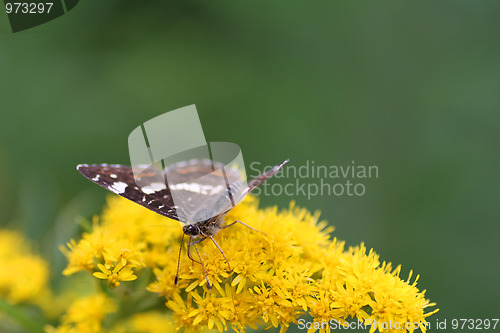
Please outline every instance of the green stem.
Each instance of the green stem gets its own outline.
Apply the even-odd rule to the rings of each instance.
[[[39,323],[28,316],[18,307],[9,303],[2,299],[0,299],[0,311],[5,313],[10,317],[29,333],[44,333],[43,324]]]

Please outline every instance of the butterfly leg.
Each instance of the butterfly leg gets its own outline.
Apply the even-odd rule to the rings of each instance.
[[[242,221],[237,220],[229,224],[222,227],[220,228],[223,229],[224,229],[233,225],[237,223],[239,223],[257,232],[259,232],[265,235],[267,235],[267,234],[248,225],[242,222]]]
[[[199,243],[206,239],[208,237],[204,237],[196,241],[192,242],[190,236],[189,244],[188,242],[187,254],[189,258],[190,259],[195,262],[200,264],[202,263],[196,260],[191,257],[190,249],[191,245],[194,245]]]
[[[211,289],[211,285],[209,281],[207,273],[204,265],[200,254],[196,246],[196,243],[198,243],[207,238],[205,236],[205,238],[192,244],[194,247],[197,253],[200,260],[199,264],[200,263],[203,269],[206,281],[207,281],[207,287],[210,292]]]
[[[197,263],[201,264],[204,271],[205,276],[207,280],[207,286],[209,290],[211,290],[211,286],[209,282],[203,262],[201,261],[201,257],[196,246],[199,243],[206,239],[207,237],[202,238],[196,241],[192,242],[190,237],[188,244],[187,253],[188,257],[193,261]],[[180,258],[182,250],[182,247],[184,239],[184,234],[183,234],[179,251],[178,263],[177,267],[177,271],[175,279],[175,285],[177,285],[179,276],[180,262]],[[191,257],[190,248],[192,244],[194,246],[199,258],[200,258],[200,262],[196,260]]]
[[[230,272],[232,272],[232,269],[228,260],[225,254],[218,244],[212,236],[209,236],[209,237],[218,249],[222,254],[228,266]]]

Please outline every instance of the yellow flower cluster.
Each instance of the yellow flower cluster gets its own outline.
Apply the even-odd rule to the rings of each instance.
[[[45,333],[126,333],[130,332],[137,333],[162,333],[175,331],[175,323],[170,315],[159,311],[151,311],[134,314],[129,318],[120,318],[116,317],[119,306],[115,300],[101,293],[96,293],[76,299],[70,306],[61,320],[61,324],[57,328],[49,325],[45,327]],[[109,325],[103,322],[110,319],[117,323]],[[107,328],[104,326],[113,326],[113,328]],[[108,315],[115,316],[114,318]]]
[[[36,303],[38,304],[43,294],[47,291],[47,287],[49,276],[49,268],[47,262],[37,255],[33,253],[28,243],[20,233],[13,231],[2,229],[0,232],[0,298],[4,298],[9,302],[14,304],[24,302]]]
[[[84,234],[78,242],[72,240],[64,251],[69,263],[63,274],[69,275],[82,270],[89,271],[97,280],[108,282],[101,288],[117,300],[118,308],[108,304],[101,314],[116,310],[113,320],[104,321],[81,309],[85,316],[99,319],[88,322],[100,326],[78,332],[156,332],[154,327],[163,332],[183,328],[185,332],[197,332],[207,329],[215,329],[220,332],[232,329],[239,332],[262,325],[266,327],[280,327],[282,333],[303,314],[308,314],[314,318],[310,331],[330,332],[329,328],[321,324],[334,319],[340,322],[350,318],[382,322],[415,323],[425,323],[426,317],[437,311],[425,313],[426,307],[433,306],[416,287],[416,282],[404,281],[399,277],[400,267],[393,269],[390,263],[380,263],[377,254],[362,245],[345,249],[344,243],[330,238],[331,227],[319,220],[319,214],[313,214],[290,203],[290,208],[280,211],[275,207],[259,210],[257,199],[248,197],[224,217],[228,223],[239,220],[262,232],[237,224],[221,231],[215,237],[227,259],[209,239],[197,245],[199,255],[191,248],[192,258],[203,261],[206,274],[200,264],[192,261],[186,255],[186,243],[180,258],[180,270],[178,283],[174,284],[177,268],[182,231],[178,222],[167,219],[119,197],[109,197],[107,206],[99,219],[94,219],[92,231]],[[71,310],[60,328],[80,321],[74,319]],[[121,305],[132,297],[123,295],[136,295],[132,306]],[[96,306],[88,299],[88,308],[102,308],[103,301]],[[206,275],[213,287],[209,291]],[[56,332],[72,332],[63,329]]]
[[[46,333],[81,333],[85,332],[90,333],[97,333],[104,332],[102,329],[102,323],[106,316],[108,314],[116,311],[116,306],[112,299],[109,298],[102,294],[97,294],[93,295],[87,296],[78,299],[71,304],[61,321],[61,325],[56,329],[50,326],[46,326]]]

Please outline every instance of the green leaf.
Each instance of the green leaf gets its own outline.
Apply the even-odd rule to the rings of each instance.
[[[44,324],[35,320],[31,318],[19,307],[11,304],[0,298],[0,311],[6,314],[23,328],[29,333],[45,333],[43,328]]]

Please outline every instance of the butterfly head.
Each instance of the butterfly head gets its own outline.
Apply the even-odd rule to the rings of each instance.
[[[197,224],[189,224],[184,226],[183,227],[183,233],[186,235],[191,236],[193,237],[198,236],[201,234],[201,230],[199,225]]]

